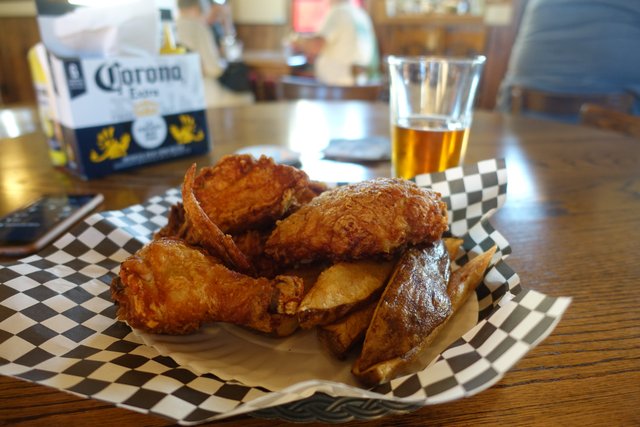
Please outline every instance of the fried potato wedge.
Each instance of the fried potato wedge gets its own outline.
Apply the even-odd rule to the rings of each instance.
[[[420,354],[433,342],[437,335],[451,317],[461,306],[482,280],[485,272],[496,250],[495,246],[486,252],[474,258],[452,273],[446,288],[446,295],[450,306],[449,314],[438,324],[430,330],[425,327],[426,334],[420,336],[416,334],[412,336],[416,339],[415,345],[405,352],[397,354],[391,358],[366,365],[363,361],[382,359],[368,354],[368,359],[363,359],[362,355],[355,363],[351,372],[363,383],[369,386],[390,381],[393,378],[410,373]],[[376,342],[366,342],[369,337],[369,331],[377,320],[379,307],[375,314],[366,336],[365,343],[368,352],[374,351],[381,345]],[[408,330],[403,335],[407,335],[412,331]],[[436,319],[441,317],[436,313]],[[434,283],[435,287],[440,285]]]
[[[380,374],[378,366],[388,361],[404,356],[414,349],[439,325],[452,313],[450,300],[446,291],[450,266],[449,256],[443,242],[441,240],[424,248],[412,248],[406,251],[400,259],[384,292],[381,297],[365,336],[362,352],[352,368],[352,374],[365,383],[376,383]]]
[[[299,265],[294,268],[285,269],[280,274],[299,277],[304,282],[304,295],[306,295],[315,284],[317,282],[318,278],[323,271],[330,267],[330,264],[326,263],[314,263],[310,264],[305,264]]]
[[[454,261],[457,257],[459,249],[462,245],[464,240],[460,238],[448,237],[442,239],[449,254],[450,261]]]
[[[378,294],[384,286],[394,267],[394,261],[357,261],[355,262],[342,262],[334,264],[322,272],[313,286],[303,299],[298,310],[298,317],[301,327],[305,328],[332,323],[350,311],[361,306]]]
[[[322,346],[338,359],[342,360],[346,358],[347,354],[355,344],[363,338],[372,318],[378,302],[377,300],[373,300],[363,307],[349,313],[335,322],[330,324],[318,327],[317,332],[318,338]]]
[[[447,288],[447,292],[451,300],[454,311],[460,307],[468,297],[475,290],[482,280],[485,272],[492,258],[496,251],[496,246],[492,246],[489,250],[475,257],[452,273]]]

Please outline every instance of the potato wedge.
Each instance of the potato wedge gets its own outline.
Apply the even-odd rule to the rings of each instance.
[[[449,254],[450,261],[454,261],[456,259],[459,249],[463,243],[464,240],[460,238],[447,237],[442,239]]]
[[[324,263],[314,263],[312,264],[305,264],[298,266],[294,268],[290,268],[285,270],[280,274],[299,277],[303,280],[305,290],[304,294],[305,296],[314,285],[318,279],[319,275],[330,266],[330,264]]]
[[[411,336],[414,340],[412,346],[406,350],[408,346],[404,345],[394,356],[384,359],[389,352],[382,352],[383,356],[376,354],[368,354],[363,358],[365,351],[363,347],[363,354],[355,363],[351,372],[363,383],[369,386],[389,381],[394,378],[411,372],[411,368],[415,363],[421,352],[428,348],[442,328],[475,289],[482,280],[485,271],[496,249],[493,246],[490,250],[474,258],[451,274],[449,282],[446,286],[446,294],[450,309],[447,315],[436,325],[432,329],[424,328],[413,331],[407,328],[401,333],[405,336]],[[377,321],[378,309],[375,314],[366,336],[365,341],[368,353],[377,352],[381,344],[377,342],[366,342],[369,338],[369,332]],[[431,317],[435,316],[437,321],[441,318],[440,313],[426,315]],[[406,285],[409,290],[417,285]],[[387,297],[385,291],[383,298]],[[414,276],[409,280],[415,280]],[[428,307],[430,311],[434,307]],[[413,325],[414,321],[408,324]]]
[[[350,311],[363,305],[380,293],[394,267],[394,261],[372,261],[341,262],[333,265],[322,272],[314,285],[303,299],[298,309],[298,317],[301,327],[305,328],[332,323]]]
[[[439,241],[422,249],[414,248],[408,249],[399,260],[391,278],[379,302],[370,325],[367,330],[361,355],[355,362],[352,371],[355,376],[367,383],[372,382],[377,374],[376,365],[398,358],[408,353],[415,347],[452,313],[451,304],[446,290],[450,269],[449,255],[443,242]],[[375,374],[370,379],[370,373]]]
[[[317,332],[318,338],[323,347],[329,351],[332,355],[341,360],[345,359],[350,349],[363,338],[372,318],[378,302],[377,300],[373,300],[363,307],[349,313],[335,322],[324,326],[319,326]]]
[[[372,301],[362,308],[349,313],[335,322],[330,324],[318,327],[318,337],[323,347],[338,359],[343,360],[346,356],[348,352],[356,343],[362,339],[370,323],[378,301]],[[450,237],[442,239],[449,255],[449,258],[452,262],[456,257],[459,249],[463,243],[463,239]]]
[[[493,246],[487,251],[475,257],[452,273],[447,288],[447,292],[450,298],[454,312],[463,304],[471,293],[473,293],[482,280],[485,272],[492,258],[496,251],[496,246]]]

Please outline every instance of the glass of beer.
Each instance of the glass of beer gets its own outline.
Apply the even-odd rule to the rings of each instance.
[[[390,56],[388,60],[390,80],[390,108],[392,152],[392,176],[408,179],[420,174],[441,171],[460,164],[464,158],[472,120],[473,104],[486,58],[482,56],[467,58],[429,57],[406,57]]]

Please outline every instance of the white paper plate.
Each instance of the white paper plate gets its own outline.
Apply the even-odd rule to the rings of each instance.
[[[324,351],[317,340],[315,330],[299,330],[290,337],[276,338],[261,335],[233,325],[219,323],[206,326],[197,333],[185,336],[156,335],[134,330],[144,343],[158,350],[160,354],[171,357],[179,364],[190,368],[199,374],[211,373],[220,378],[229,381],[234,380],[249,386],[259,386],[272,391],[280,391],[296,383],[308,381],[324,381],[339,382],[356,388],[358,384],[350,371],[355,355],[343,361],[338,360]],[[416,366],[416,371],[422,369],[453,342],[477,324],[478,304],[474,294],[438,335],[437,341],[420,357],[420,366]]]

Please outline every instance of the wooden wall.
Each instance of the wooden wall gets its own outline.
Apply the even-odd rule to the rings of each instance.
[[[512,0],[514,14],[510,26],[487,26],[480,17],[466,16],[404,17],[386,18],[381,11],[385,0],[369,0],[365,3],[373,19],[382,55],[399,54],[451,54],[458,55],[482,53],[488,57],[478,99],[478,107],[486,109],[494,108],[496,95],[500,82],[505,74],[512,46],[525,4],[527,0]],[[28,49],[40,39],[35,17],[0,17],[0,101],[5,104],[34,102],[35,98],[26,57]],[[282,48],[282,40],[290,31],[289,23],[281,25],[265,25],[237,24],[236,30],[246,49],[271,50],[278,50]]]
[[[1,17],[0,23],[0,104],[35,103],[35,95],[27,59],[28,50],[40,40],[40,35],[35,17]]]
[[[236,24],[237,37],[244,42],[244,49],[255,50],[278,50],[282,49],[282,41],[289,33],[290,29],[289,25],[269,25],[263,24],[259,25],[251,24]]]

